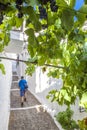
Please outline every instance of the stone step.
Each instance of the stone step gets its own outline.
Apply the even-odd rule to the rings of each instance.
[[[12,81],[18,81],[19,77],[18,79],[18,76],[14,76],[13,74],[12,79]]]
[[[20,96],[20,92],[18,91],[11,91],[11,96],[10,94],[11,98],[11,108],[9,122],[8,129],[11,130],[59,130],[59,129],[54,122],[54,121],[47,111],[44,109],[42,104],[28,91],[27,96],[26,95],[27,99],[27,100],[28,101],[24,102],[24,106],[22,108],[21,105]]]
[[[13,71],[12,73],[13,75],[17,75],[17,72]]]
[[[18,82],[12,82],[11,89],[17,89],[18,87]]]

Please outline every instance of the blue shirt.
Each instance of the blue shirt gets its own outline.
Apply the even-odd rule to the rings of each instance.
[[[19,82],[20,91],[21,90],[25,90],[25,84],[27,84],[27,81],[25,79],[21,79]]]

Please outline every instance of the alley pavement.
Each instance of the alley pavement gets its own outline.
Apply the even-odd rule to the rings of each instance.
[[[9,121],[8,130],[59,130],[59,129],[56,125],[54,121],[50,115],[44,108],[44,107],[34,96],[29,90],[27,93],[27,100],[28,101],[24,102],[24,106],[22,108],[21,106],[19,90],[18,85],[18,77],[15,71],[13,74],[11,90],[10,95],[10,114]]]

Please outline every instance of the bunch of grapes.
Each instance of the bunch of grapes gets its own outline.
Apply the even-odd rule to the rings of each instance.
[[[51,1],[49,0],[40,0],[41,4],[42,4],[46,5],[48,1],[49,2]]]
[[[16,7],[18,10],[18,15],[17,13],[18,18],[22,18],[23,17],[22,8],[21,9],[23,2],[23,0],[16,0]]]
[[[56,1],[54,0],[50,0],[50,7],[52,12],[57,12],[58,8],[58,5],[56,5]]]
[[[5,4],[1,3],[0,4],[0,24],[4,23],[3,22],[3,11],[5,11],[7,6]]]
[[[10,4],[11,3],[7,3],[5,4],[0,2],[0,24],[4,23],[3,22],[4,17],[3,16],[7,8]]]
[[[50,7],[52,12],[57,12],[58,9],[58,5],[56,4],[56,0],[40,0],[41,4],[44,5],[46,5],[49,1],[50,3]]]
[[[2,3],[0,3],[0,11],[4,11],[6,9],[6,5]]]
[[[4,23],[3,22],[3,13],[1,11],[0,16],[0,24]]]
[[[23,1],[24,0],[16,0],[16,4],[18,5],[22,5]]]
[[[39,6],[40,18],[41,19],[46,19],[47,17],[47,15],[46,8],[45,8],[41,6]]]

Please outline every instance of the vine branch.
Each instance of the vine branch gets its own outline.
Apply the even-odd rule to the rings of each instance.
[[[27,63],[33,64],[37,64],[37,62],[26,61],[24,60],[17,59],[5,57],[0,57],[0,59],[13,60],[14,61]],[[52,67],[61,69],[65,69],[67,68],[62,66],[58,66],[47,64],[43,64],[43,66]]]

